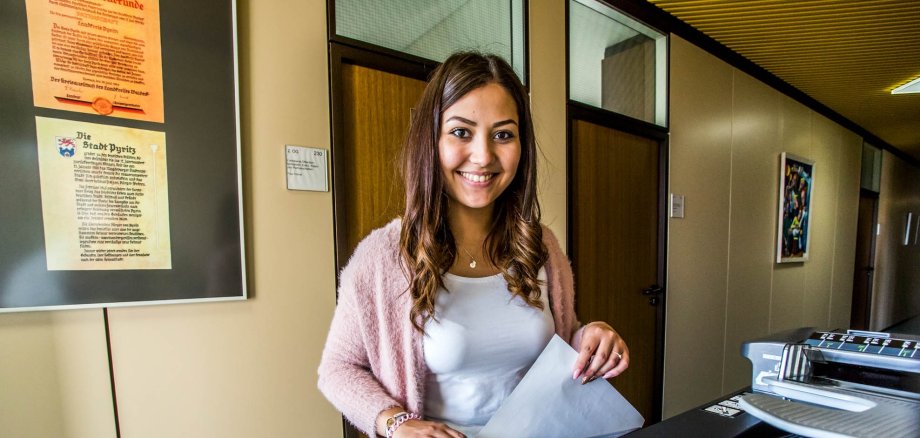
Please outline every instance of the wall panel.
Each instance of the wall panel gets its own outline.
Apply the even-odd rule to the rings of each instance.
[[[32,437],[115,438],[115,428],[102,309],[17,313],[0,315],[0,402],[0,436],[19,437]]]
[[[565,2],[529,2],[529,45],[531,106],[539,157],[538,166],[539,195],[544,223],[551,228],[558,239],[562,248],[566,248],[567,195],[566,138],[566,94],[565,49]]]
[[[859,198],[862,154],[862,138],[851,132],[840,129],[841,142],[839,151],[840,163],[838,170],[838,184],[836,208],[837,236],[835,243],[830,303],[830,317],[827,328],[844,328],[850,326],[855,261]],[[844,238],[845,236],[855,236],[851,239]]]
[[[0,314],[0,348],[4,357],[0,364],[0,416],[0,430],[4,436],[42,437],[63,435],[65,428],[61,402],[61,386],[57,371],[61,365],[57,358],[54,333],[55,327],[51,313]]]
[[[807,275],[805,297],[803,304],[804,325],[826,327],[830,318],[829,309],[836,226],[837,180],[841,145],[838,127],[823,116],[812,113],[813,121],[813,145],[810,156],[805,157],[815,161],[811,219],[809,260],[801,264]]]
[[[776,264],[773,273],[770,314],[770,333],[797,328],[803,326],[804,316],[803,303],[806,278],[806,271],[798,264]],[[810,110],[786,96],[781,96],[781,133],[780,146],[782,151],[805,157],[810,156],[812,144],[812,119]],[[771,215],[773,219],[772,235],[775,255],[777,234],[778,196],[780,158],[778,152],[773,161],[774,177],[772,182],[774,189],[774,210]]]
[[[728,190],[731,180],[731,148],[732,68],[682,39],[671,36],[670,113],[670,192],[686,196],[685,218],[669,220],[665,374],[663,412],[665,417],[676,414],[698,403],[699,399],[715,398],[722,393],[722,368],[725,319],[730,194]]]
[[[774,243],[773,231],[775,223],[777,197],[774,183],[776,172],[772,165],[778,152],[781,108],[779,94],[749,75],[734,71],[731,162],[729,245],[724,367],[722,388],[723,392],[743,387],[750,383],[749,362],[740,355],[741,341],[766,335],[769,329],[769,315]]]

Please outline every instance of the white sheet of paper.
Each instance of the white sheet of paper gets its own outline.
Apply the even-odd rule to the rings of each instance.
[[[578,353],[556,334],[551,340],[529,371],[492,418],[481,430],[476,438],[505,438],[509,437],[532,438],[581,438],[602,436],[607,437],[619,436],[639,428],[643,425],[644,419],[634,407],[607,381],[600,379],[582,386],[579,380],[572,380],[572,368]]]

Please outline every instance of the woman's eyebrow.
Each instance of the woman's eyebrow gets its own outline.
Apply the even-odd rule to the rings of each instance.
[[[469,125],[475,126],[478,124],[477,123],[473,121],[460,116],[452,116],[445,121],[445,123],[451,121],[456,120]]]
[[[445,121],[445,123],[452,121],[457,121],[473,126],[478,126],[477,122],[471,120],[460,116],[452,116]],[[501,126],[510,124],[519,125],[516,121],[512,119],[507,119],[502,121],[497,122],[492,125],[493,129]]]

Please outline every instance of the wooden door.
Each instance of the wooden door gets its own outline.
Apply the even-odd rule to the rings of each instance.
[[[337,271],[344,267],[359,242],[371,231],[382,226],[404,212],[404,192],[397,159],[410,122],[410,111],[421,95],[426,83],[419,78],[427,75],[431,67],[408,63],[356,49],[332,45],[332,61],[333,136],[332,149],[335,208],[336,252]],[[366,438],[343,418],[344,434],[347,438]],[[405,71],[405,75],[392,72]]]
[[[868,330],[870,326],[871,298],[873,285],[876,226],[878,203],[878,193],[862,190],[860,196],[857,229],[853,287],[850,329]]]
[[[659,164],[661,159],[659,142],[580,120],[573,120],[571,133],[572,181],[571,203],[572,253],[576,290],[576,305],[579,318],[584,322],[600,320],[610,323],[626,340],[630,349],[630,367],[625,373],[611,380],[612,384],[633,404],[646,420],[647,425],[658,421],[660,416],[660,343],[663,333],[659,332],[663,304],[660,290],[653,290],[660,282],[662,269],[659,256],[660,224]]]
[[[341,67],[341,141],[334,144],[337,236],[337,256],[340,268],[344,266],[357,244],[371,231],[382,226],[403,213],[404,203],[404,192],[398,164],[398,156],[409,125],[410,111],[420,97],[425,85],[423,81],[367,67],[343,63]]]

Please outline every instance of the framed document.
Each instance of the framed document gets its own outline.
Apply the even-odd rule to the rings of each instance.
[[[129,0],[113,2],[79,2],[48,0],[0,0],[3,9],[0,89],[0,225],[0,312],[13,311],[243,299],[247,297],[242,209],[235,1],[187,2],[172,0]]]

